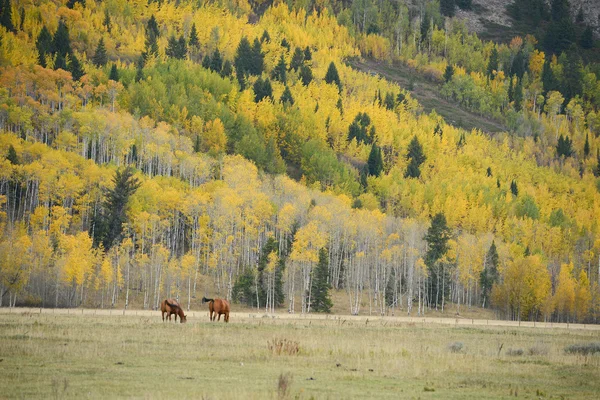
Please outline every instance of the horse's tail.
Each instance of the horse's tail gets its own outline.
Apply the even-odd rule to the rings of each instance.
[[[214,299],[210,298],[203,297],[202,300],[203,305],[205,303],[214,301]]]

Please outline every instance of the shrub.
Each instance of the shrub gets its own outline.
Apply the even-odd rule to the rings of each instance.
[[[449,350],[453,353],[459,353],[463,350],[464,344],[461,342],[455,342],[449,345]]]
[[[524,353],[523,349],[518,348],[520,349],[508,349],[507,351],[507,355],[510,356],[522,356]]]
[[[286,339],[278,339],[276,338],[267,342],[268,348],[273,354],[279,355],[283,354],[292,355],[297,355],[299,352],[299,344],[298,342]]]
[[[592,342],[588,343],[582,343],[570,345],[565,348],[565,352],[571,354],[576,354],[587,355],[591,354],[600,353],[600,343],[596,342]]]

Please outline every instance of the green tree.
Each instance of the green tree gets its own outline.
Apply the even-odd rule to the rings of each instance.
[[[53,39],[52,47],[52,51],[63,58],[63,60],[66,59],[66,56],[72,53],[68,29],[65,23],[61,20],[55,33]]]
[[[489,60],[488,61],[486,72],[487,76],[492,79],[494,78],[494,71],[498,72],[499,68],[499,55],[496,46],[494,46],[491,51]]]
[[[219,73],[220,73],[223,67],[223,60],[220,51],[217,49],[215,49],[211,58],[210,64],[209,68],[213,71]]]
[[[263,32],[263,33],[260,40],[263,44],[265,42],[269,43],[271,39],[269,34],[267,30],[265,29]]]
[[[340,91],[342,86],[341,82],[337,69],[334,63],[335,62],[331,62],[327,70],[325,77],[325,83],[330,84],[335,83],[338,87]]]
[[[8,146],[9,147],[6,158],[12,165],[16,165],[20,164],[18,156],[15,149],[12,144]]]
[[[308,66],[303,64],[300,68],[300,78],[304,86],[307,86],[312,82],[313,78],[312,69]]]
[[[105,13],[103,23],[108,33],[110,33],[112,28],[111,19],[109,14],[108,9],[105,9]]]
[[[327,313],[331,312],[332,302],[328,291],[331,289],[331,285],[329,281],[329,267],[328,252],[325,248],[321,248],[319,252],[319,260],[317,266],[313,269],[312,274],[310,300],[310,310],[317,312],[323,312]]]
[[[586,133],[586,137],[583,151],[584,157],[585,158],[587,158],[590,154],[591,150],[589,140],[589,135],[590,134]]]
[[[305,46],[307,47],[304,50],[304,61],[311,61],[312,59],[312,52],[309,46]]]
[[[259,102],[265,98],[269,98],[273,101],[272,87],[269,79],[267,77],[264,81],[260,76],[254,84],[253,89],[255,96],[255,102]]]
[[[130,198],[140,186],[139,180],[133,176],[133,169],[129,167],[117,170],[113,179],[114,188],[106,190],[105,199],[101,210],[94,218],[92,225],[92,235],[97,246],[101,242],[106,250],[110,249],[114,245],[119,245],[122,239],[123,224],[127,221],[126,211],[128,202]]]
[[[252,307],[256,305],[255,276],[251,268],[246,268],[246,270],[238,276],[236,280],[232,289],[232,298],[234,302],[240,303]]]
[[[77,57],[73,54],[69,55],[69,60],[68,69],[71,73],[73,80],[78,81],[85,73]]]
[[[145,40],[145,49],[142,55],[145,60],[153,56],[158,56],[158,40],[160,33],[158,24],[153,14],[148,21],[146,25]]]
[[[108,59],[107,52],[105,47],[103,38],[101,37],[96,49],[94,56],[93,55],[92,62],[98,67],[102,67],[106,65],[108,61]]]
[[[443,75],[443,78],[446,83],[450,81],[451,81],[452,78],[454,74],[454,69],[452,65],[450,64],[448,64]]]
[[[191,47],[197,49],[200,45],[198,37],[198,35],[195,23],[193,23],[190,32],[189,39],[188,43],[190,48]]]
[[[368,175],[378,177],[383,170],[383,162],[381,150],[376,143],[373,143],[368,159],[367,163],[368,169]]]
[[[298,47],[296,47],[290,63],[290,69],[296,71],[298,71],[300,67],[301,68],[304,63],[304,54],[302,50]]]
[[[582,61],[576,46],[572,45],[567,53],[566,61],[563,65],[563,79],[561,87],[561,92],[565,98],[565,102],[568,104],[571,99],[576,96],[581,96],[583,93],[583,66]]]
[[[517,83],[514,89],[514,107],[517,112],[521,111],[523,99],[523,92],[522,79],[517,79]]]
[[[564,156],[563,157],[567,158],[573,155],[572,141],[569,137],[565,137],[561,134],[559,137],[556,148],[557,156],[558,157]]]
[[[426,158],[424,154],[423,149],[420,143],[415,135],[409,144],[407,153],[406,158],[410,161],[404,174],[405,178],[420,178],[420,166],[425,162]]]
[[[480,281],[483,300],[483,307],[485,308],[487,304],[493,285],[498,282],[499,277],[498,274],[499,257],[496,246],[494,241],[493,241],[485,257],[484,264],[484,268],[480,274]]]
[[[455,0],[440,0],[440,13],[445,16],[452,17],[454,16],[455,12]]]
[[[255,39],[252,46],[251,53],[250,63],[248,66],[248,72],[252,75],[258,76],[261,75],[264,69],[264,54],[262,51],[262,47],[260,41],[257,39]]]
[[[542,77],[543,91],[544,97],[547,92],[553,91],[558,91],[558,83],[554,75],[554,73],[551,67],[550,57],[547,57],[544,63],[542,71]]]
[[[279,59],[278,63],[277,64],[273,70],[271,75],[272,79],[276,80],[280,82],[285,83],[286,81],[286,74],[287,68],[283,54],[282,54]]]
[[[111,67],[110,73],[109,76],[109,80],[114,80],[112,81],[118,82],[119,80],[119,75],[118,70],[116,66],[117,65],[113,63]]]
[[[383,103],[383,104],[387,110],[393,110],[395,107],[395,97],[393,93],[391,92],[387,92]]]
[[[294,104],[294,100],[290,90],[288,86],[286,85],[283,93],[280,99],[280,102],[285,105],[292,105]]]
[[[43,67],[46,67],[46,55],[52,54],[52,40],[53,42],[52,36],[46,26],[44,25],[40,31],[36,40],[36,46],[38,53],[38,64]]]
[[[424,238],[427,243],[427,250],[425,254],[425,264],[428,270],[429,277],[428,282],[428,288],[430,299],[435,299],[436,309],[440,301],[444,301],[445,295],[446,281],[448,277],[445,268],[441,268],[439,261],[445,255],[449,249],[448,242],[451,236],[451,231],[447,224],[444,214],[438,213],[432,218],[430,226]]]
[[[597,149],[597,164],[595,168],[593,169],[593,173],[595,177],[600,177],[600,149]]]
[[[252,49],[249,42],[247,37],[243,36],[238,45],[234,59],[234,64],[238,81],[242,89],[245,87],[245,81],[246,77],[250,72],[249,67],[249,63],[252,58]]]
[[[580,46],[585,49],[590,49],[594,47],[594,40],[593,31],[591,27],[587,25],[583,32],[580,39]]]
[[[233,72],[233,68],[231,63],[229,60],[225,60],[225,61],[223,64],[223,66],[220,73],[222,77],[229,77],[231,76]]]
[[[0,25],[4,26],[8,31],[12,32],[16,32],[12,20],[12,11],[11,0],[0,0],[0,4],[2,7],[0,11]]]
[[[518,196],[519,191],[518,188],[517,184],[515,180],[512,180],[510,187],[511,192],[515,197]]]

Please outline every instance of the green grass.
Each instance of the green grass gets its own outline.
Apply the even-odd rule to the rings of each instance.
[[[104,398],[127,397],[162,398],[277,398],[279,375],[288,375],[287,398],[312,398],[509,398],[517,392],[519,397],[592,398],[600,391],[600,355],[584,356],[566,353],[563,348],[572,344],[598,341],[600,331],[555,329],[474,326],[464,327],[376,320],[370,322],[341,318],[320,319],[296,318],[244,318],[239,314],[234,315],[230,324],[208,322],[204,315],[191,317],[187,324],[163,323],[158,312],[141,316],[14,313],[0,315],[0,398]],[[298,343],[299,354],[276,354],[268,346],[276,338]],[[508,348],[524,348],[523,356],[510,356],[505,353]],[[460,351],[454,353],[450,347],[456,341],[464,344]],[[529,356],[528,349],[535,346],[544,350]]]

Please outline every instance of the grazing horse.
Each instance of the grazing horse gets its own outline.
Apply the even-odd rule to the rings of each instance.
[[[181,317],[180,318],[180,323],[185,323],[187,320],[187,316],[185,315],[183,310],[177,301],[173,299],[165,299],[161,304],[162,319],[165,320],[165,312],[167,315],[167,319],[171,320],[171,315],[175,313],[175,321],[177,321],[177,316]]]
[[[224,316],[224,322],[229,323],[229,318],[230,306],[227,300],[221,299],[210,299],[203,296],[202,302],[203,304],[208,302],[209,304],[210,320],[213,321],[218,317],[218,321],[220,321],[221,314],[225,315]]]

